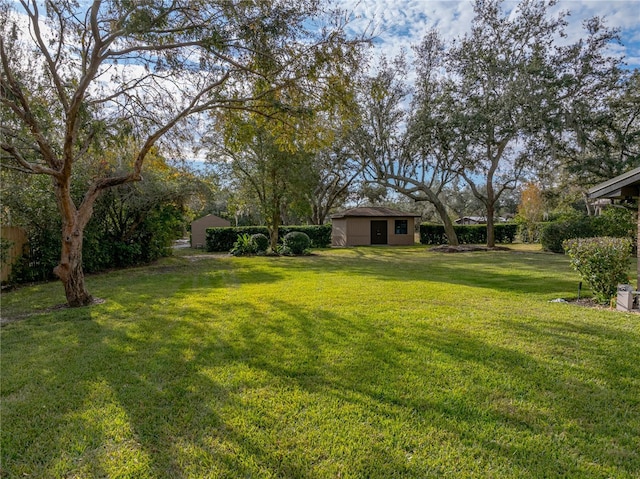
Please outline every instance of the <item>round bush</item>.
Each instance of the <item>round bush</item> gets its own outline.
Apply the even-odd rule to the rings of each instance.
[[[283,244],[285,249],[296,255],[304,254],[309,248],[311,243],[309,236],[304,233],[296,231],[293,231],[284,236],[283,240]]]
[[[570,263],[574,270],[579,273],[582,279],[588,283],[599,302],[606,303],[616,294],[617,284],[628,282],[627,273],[630,259],[631,247],[631,242],[630,238],[595,237],[593,238],[578,238],[565,240],[563,243],[566,253],[570,258]]]
[[[269,246],[269,240],[266,235],[259,233],[251,235],[251,241],[255,248],[256,252],[263,253],[261,252],[266,252]]]

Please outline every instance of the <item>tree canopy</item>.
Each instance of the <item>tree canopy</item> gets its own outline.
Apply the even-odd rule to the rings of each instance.
[[[62,219],[62,253],[56,273],[63,283],[69,305],[83,305],[93,301],[85,286],[82,265],[83,232],[93,212],[95,201],[105,189],[141,179],[145,159],[155,145],[182,147],[198,128],[202,113],[223,110],[253,111],[273,120],[285,120],[290,107],[325,78],[328,64],[333,72],[343,60],[357,54],[360,42],[347,39],[342,18],[315,0],[254,0],[239,2],[201,0],[97,1],[82,3],[55,1],[20,0],[17,12],[8,0],[0,0],[0,92],[2,166],[26,173],[48,175],[52,180],[57,207]],[[93,163],[95,175],[83,187],[84,193],[79,201],[73,197],[75,165],[83,158]],[[125,139],[132,139],[136,148],[115,168],[101,165],[104,154]]]

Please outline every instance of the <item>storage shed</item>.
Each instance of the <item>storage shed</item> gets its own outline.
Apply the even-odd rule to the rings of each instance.
[[[191,222],[191,248],[204,248],[206,244],[206,229],[213,227],[228,227],[231,225],[229,221],[214,215],[210,214]]]
[[[357,207],[332,215],[332,246],[344,247],[349,246],[378,245],[413,245],[415,241],[415,220],[421,216],[384,207]]]

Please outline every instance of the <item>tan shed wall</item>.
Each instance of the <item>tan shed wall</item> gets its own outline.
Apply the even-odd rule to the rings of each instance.
[[[390,218],[388,222],[388,245],[401,246],[399,245],[408,246],[415,244],[415,218],[411,217],[407,218]],[[407,220],[407,234],[401,235],[395,235],[395,219]]]
[[[191,225],[191,246],[195,248],[198,247],[205,247],[206,243],[206,229],[212,227],[228,227],[231,225],[229,221],[214,215],[209,215],[192,222]]]
[[[343,247],[347,246],[347,223],[346,219],[333,219],[332,222],[332,246],[339,247]]]
[[[13,243],[7,252],[7,262],[1,265],[0,274],[0,282],[7,282],[11,273],[12,264],[23,254],[24,247],[27,243],[27,238],[26,233],[22,228],[14,227],[0,227],[0,237],[10,241]]]
[[[387,244],[395,246],[415,244],[415,218],[411,217],[349,217],[345,218],[332,220],[332,246],[366,246],[371,245],[371,221],[387,221]],[[407,235],[395,235],[395,219],[403,220],[407,220]]]
[[[371,219],[381,220],[385,218],[369,218],[349,217],[347,220],[347,245],[352,246],[371,245]]]

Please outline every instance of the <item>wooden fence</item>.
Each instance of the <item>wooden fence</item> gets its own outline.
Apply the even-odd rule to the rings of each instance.
[[[0,271],[0,281],[3,283],[9,280],[13,263],[22,255],[24,248],[27,243],[27,238],[26,233],[23,229],[18,227],[2,226],[0,229],[0,238],[9,241],[10,245],[6,252],[3,252],[3,258]]]

